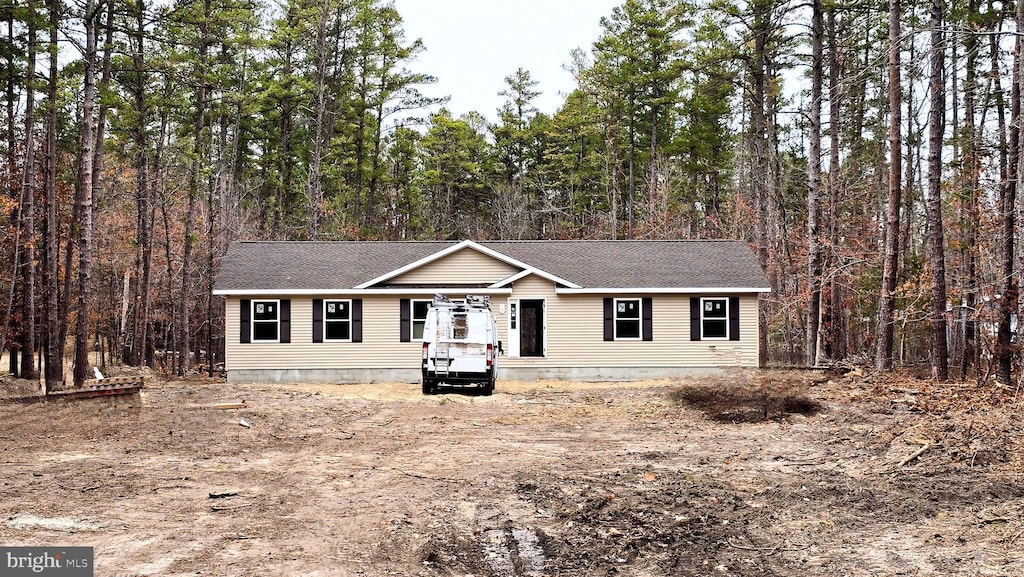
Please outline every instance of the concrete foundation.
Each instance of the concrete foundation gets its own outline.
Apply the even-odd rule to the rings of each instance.
[[[642,380],[722,373],[725,369],[721,367],[551,367],[537,368],[515,367],[499,369],[498,379],[500,388],[500,380],[533,381],[550,379],[589,382]],[[285,370],[263,369],[237,369],[227,371],[227,381],[231,383],[332,383],[345,384],[389,382],[420,383],[422,373],[417,369],[366,369],[293,369]]]

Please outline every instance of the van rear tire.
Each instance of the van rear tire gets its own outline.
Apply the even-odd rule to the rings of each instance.
[[[435,382],[428,380],[424,380],[422,384],[422,394],[427,395],[432,395],[436,393],[436,388],[437,386]]]

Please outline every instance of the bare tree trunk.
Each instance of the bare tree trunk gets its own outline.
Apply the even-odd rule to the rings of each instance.
[[[382,146],[384,115],[384,101],[382,96],[376,106],[375,131],[374,135],[370,177],[367,194],[367,222],[370,230],[377,230],[376,218],[377,216],[375,209],[377,203],[376,199],[376,195],[379,184],[378,172],[380,168],[380,158]],[[474,211],[475,219],[480,212]],[[384,79],[382,82],[381,90],[383,90]]]
[[[757,259],[763,271],[768,275],[773,294],[779,295],[778,278],[769,268],[769,236],[767,228],[769,199],[770,175],[768,148],[770,140],[767,111],[768,91],[767,65],[765,59],[770,23],[769,7],[758,5],[756,10],[751,31],[754,36],[754,57],[750,67],[752,96],[750,103],[750,117],[749,144],[751,152],[751,163],[752,201],[755,221],[754,232]],[[763,298],[759,308],[759,357],[762,367],[769,359],[769,345],[768,340],[771,312],[767,303]]]
[[[92,209],[95,132],[94,104],[96,97],[96,22],[98,11],[96,0],[86,0],[84,16],[85,38],[83,97],[81,128],[81,151],[76,196],[77,240],[79,261],[77,310],[75,340],[74,387],[81,388],[88,376],[89,360],[89,324],[93,235],[93,213]]]
[[[610,230],[610,237],[613,241],[618,239],[618,231],[619,221],[618,217],[620,190],[619,192],[618,169],[618,165],[617,142],[614,136],[613,127],[607,127],[605,135],[606,150],[605,159],[605,171],[608,182],[607,186],[609,199],[611,217]]]
[[[324,199],[321,167],[326,133],[327,79],[328,39],[327,34],[329,3],[322,3],[319,17],[317,22],[316,53],[317,70],[315,100],[316,108],[313,126],[313,149],[307,184],[308,212],[308,222],[307,239],[312,240],[319,240]]]
[[[360,46],[361,55],[359,68],[360,72],[359,88],[356,99],[358,103],[356,109],[358,116],[354,135],[355,141],[355,205],[354,218],[355,222],[360,223],[365,227],[369,229],[370,215],[373,209],[369,205],[372,200],[368,199],[363,205],[363,196],[364,180],[363,167],[365,159],[366,145],[366,117],[369,107],[368,98],[369,90],[370,56],[365,46]]]
[[[889,138],[890,158],[887,209],[886,217],[883,272],[878,321],[878,336],[876,342],[876,369],[880,371],[892,368],[893,361],[892,356],[894,330],[895,294],[898,269],[901,199],[902,154],[901,133],[901,113],[902,97],[900,67],[900,19],[901,5],[900,0],[889,0],[889,65],[888,69],[889,87]]]
[[[46,202],[44,266],[47,304],[45,317],[47,329],[46,345],[45,378],[47,390],[64,387],[64,352],[65,334],[62,329],[66,309],[61,306],[60,292],[59,235],[60,226],[56,183],[57,167],[57,148],[58,48],[59,0],[49,0],[49,37],[48,48],[49,62],[46,116],[46,145],[45,196]]]
[[[806,323],[805,360],[808,366],[814,366],[818,363],[822,283],[822,263],[820,231],[821,199],[821,128],[823,81],[823,50],[824,36],[823,9],[821,0],[813,0],[811,33],[812,45],[812,59],[811,72],[812,76],[808,160],[807,235],[808,249],[808,305],[806,313]]]
[[[138,0],[135,5],[135,28],[132,40],[134,44],[131,48],[135,79],[131,88],[137,117],[133,132],[136,150],[136,212],[137,226],[136,277],[132,327],[127,362],[132,365],[153,364],[146,354],[150,331],[152,267],[153,224],[152,219],[152,190],[150,178],[149,133],[148,129],[149,111],[146,101],[148,80],[145,46],[146,33],[145,24],[146,5],[144,0]]]
[[[977,268],[978,192],[980,173],[980,129],[976,125],[975,112],[977,87],[978,38],[972,34],[965,37],[965,51],[964,108],[965,112],[963,132],[967,135],[968,140],[963,152],[962,167],[963,171],[959,220],[963,229],[960,253],[962,276],[961,282],[964,308],[962,337],[963,349],[959,374],[959,381],[966,381],[969,368],[974,362],[976,343]],[[996,90],[1000,92],[998,67],[991,73]],[[968,15],[977,13],[977,1],[969,0]],[[1001,162],[1000,175],[1004,178],[1005,163]],[[996,42],[994,34],[991,42]],[[1001,156],[1005,161],[1005,151]]]
[[[109,89],[111,73],[110,63],[113,46],[113,22],[114,8],[113,3],[101,3],[96,7],[98,22],[100,9],[106,8],[105,36],[101,61],[101,74],[96,90],[99,106],[94,127],[94,137],[93,158],[90,189],[92,215],[90,219],[90,236],[94,236],[96,222],[98,217],[99,201],[98,197],[101,190],[102,160],[104,149],[105,131],[109,106],[105,97]],[[95,325],[94,344],[99,346],[102,342],[99,331],[100,326],[98,319]],[[102,348],[100,352],[100,366],[106,366]],[[89,258],[90,264],[94,255],[90,254]],[[90,247],[94,246],[94,241],[90,240]]]
[[[829,216],[828,223],[831,252],[835,254],[840,245],[839,209],[842,198],[840,187],[840,147],[841,103],[844,93],[840,80],[841,66],[839,58],[841,47],[838,41],[834,7],[830,7],[828,13],[829,55],[829,129],[830,145],[829,168]],[[846,312],[842,304],[843,286],[837,277],[839,273],[837,268],[831,272],[828,284],[829,299],[822,304],[826,306],[827,313],[823,316],[827,321],[825,330],[828,356],[833,360],[842,360],[846,358],[847,338],[845,327]]]
[[[17,137],[15,131],[15,110],[19,100],[15,92],[15,74],[8,74],[6,80],[6,100],[5,104],[6,120],[5,136],[7,147],[7,155],[8,169],[13,176],[17,160],[16,155]],[[12,6],[4,11],[4,22],[7,28],[7,35],[6,42],[8,46],[15,46],[15,37],[14,16],[15,12]],[[12,71],[16,69],[15,64],[16,51],[8,50],[6,54],[7,69]],[[0,348],[1,353],[4,348]]]
[[[211,11],[211,0],[204,0],[203,14],[199,29],[202,38],[199,50],[199,82],[196,98],[196,105],[193,130],[193,156],[188,187],[188,204],[183,238],[180,305],[178,313],[178,357],[176,365],[176,374],[183,375],[190,369],[191,341],[190,310],[193,279],[192,268],[192,257],[196,242],[195,237],[197,214],[197,204],[201,179],[201,172],[204,155],[203,141],[206,115],[206,71],[209,46],[211,41],[209,37],[209,22]]]
[[[1014,58],[1014,80],[1012,84],[1012,103],[1010,141],[1012,148],[1009,155],[1011,176],[1002,190],[1004,193],[1000,199],[1002,229],[1001,276],[1003,287],[1001,298],[999,302],[999,317],[995,355],[997,380],[1004,384],[1011,384],[1013,353],[1011,328],[1011,319],[1017,308],[1017,284],[1014,274],[1015,250],[1014,246],[1016,199],[1017,190],[1024,185],[1024,173],[1021,169],[1022,164],[1020,155],[1024,149],[1024,131],[1020,128],[1021,114],[1024,104],[1020,101],[1024,94],[1020,86],[1024,79],[1024,41],[1017,35]],[[1016,17],[1018,31],[1024,24],[1024,2],[1018,2]]]
[[[628,164],[628,195],[626,207],[627,213],[627,222],[626,239],[634,239],[635,207],[635,192],[636,187],[635,183],[636,179],[635,175],[636,153],[636,129],[635,125],[636,105],[636,98],[631,89],[629,97],[629,123],[628,127],[629,137]]]
[[[999,157],[1001,181],[1000,186],[1000,203],[1002,203],[1002,196],[1006,194],[1008,189],[1016,187],[1017,159],[1019,128],[1016,123],[1017,115],[1020,109],[1019,97],[1020,93],[1018,83],[1011,80],[1011,122],[1009,128],[1006,119],[1006,104],[1001,83],[1000,62],[1002,53],[999,41],[995,34],[990,34],[990,55],[992,66],[993,92],[995,96],[999,150]],[[1013,65],[1013,75],[1017,76],[1020,59],[1018,49]],[[977,358],[980,363],[980,346],[976,352]],[[992,9],[992,0],[990,0],[988,8]]]
[[[36,167],[35,154],[36,149],[35,126],[35,87],[36,77],[37,31],[34,2],[30,4],[33,13],[28,22],[28,43],[26,77],[24,125],[25,159],[23,170],[21,209],[23,244],[21,252],[22,324],[20,349],[22,354],[20,372],[21,378],[31,380],[39,378],[35,365],[36,335],[35,277],[36,275],[35,254],[36,237],[35,230]]]
[[[931,15],[930,80],[929,144],[928,159],[928,196],[927,207],[932,281],[931,326],[931,361],[933,378],[943,382],[948,380],[948,351],[946,317],[946,287],[942,198],[941,194],[942,176],[942,154],[945,113],[945,87],[943,75],[945,49],[942,28],[943,0],[931,0]]]

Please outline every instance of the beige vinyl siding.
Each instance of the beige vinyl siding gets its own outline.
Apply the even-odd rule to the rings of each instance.
[[[363,343],[335,342],[312,343],[312,297],[291,297],[291,343],[239,343],[240,299],[234,296],[226,299],[226,369],[351,369],[407,367],[418,371],[420,364],[421,342],[399,342],[400,318],[398,298],[390,295],[370,295],[364,296],[339,295],[322,297],[326,300],[336,299],[363,298]]]
[[[757,296],[740,295],[740,341],[690,341],[689,297],[718,295],[661,294],[620,294],[616,298],[653,297],[653,341],[603,341],[603,295],[567,294],[559,295],[550,281],[532,275],[515,282],[511,299],[546,299],[547,357],[511,358],[504,354],[499,360],[499,366],[511,368],[652,367],[757,367],[758,361]],[[312,297],[291,297],[291,343],[239,343],[240,297],[226,298],[226,370],[255,369],[337,369],[398,368],[419,369],[421,345],[419,341],[400,343],[399,299],[409,295],[363,295],[363,343],[312,343]],[[508,351],[508,299],[499,295],[491,300],[500,338]],[[323,296],[345,300],[353,295]],[[451,292],[453,299],[463,296]]]
[[[740,341],[690,341],[690,296],[715,296],[714,295],[666,294],[616,294],[615,298],[633,298],[652,297],[653,321],[653,341],[603,341],[603,295],[556,295],[552,283],[532,275],[516,282],[511,297],[522,299],[546,298],[547,320],[547,358],[504,358],[500,359],[503,367],[708,367],[731,366],[754,367],[758,365],[757,301],[754,295],[740,296]],[[507,342],[508,327],[506,314],[500,314],[498,322],[503,341]]]
[[[520,269],[470,248],[466,248],[389,280],[388,284],[431,285],[491,284],[518,273]]]

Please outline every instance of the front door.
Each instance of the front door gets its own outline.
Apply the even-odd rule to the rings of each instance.
[[[520,338],[519,342],[520,356],[525,357],[545,357],[544,336],[545,323],[544,314],[544,300],[533,300],[521,299],[519,303],[519,332]]]

